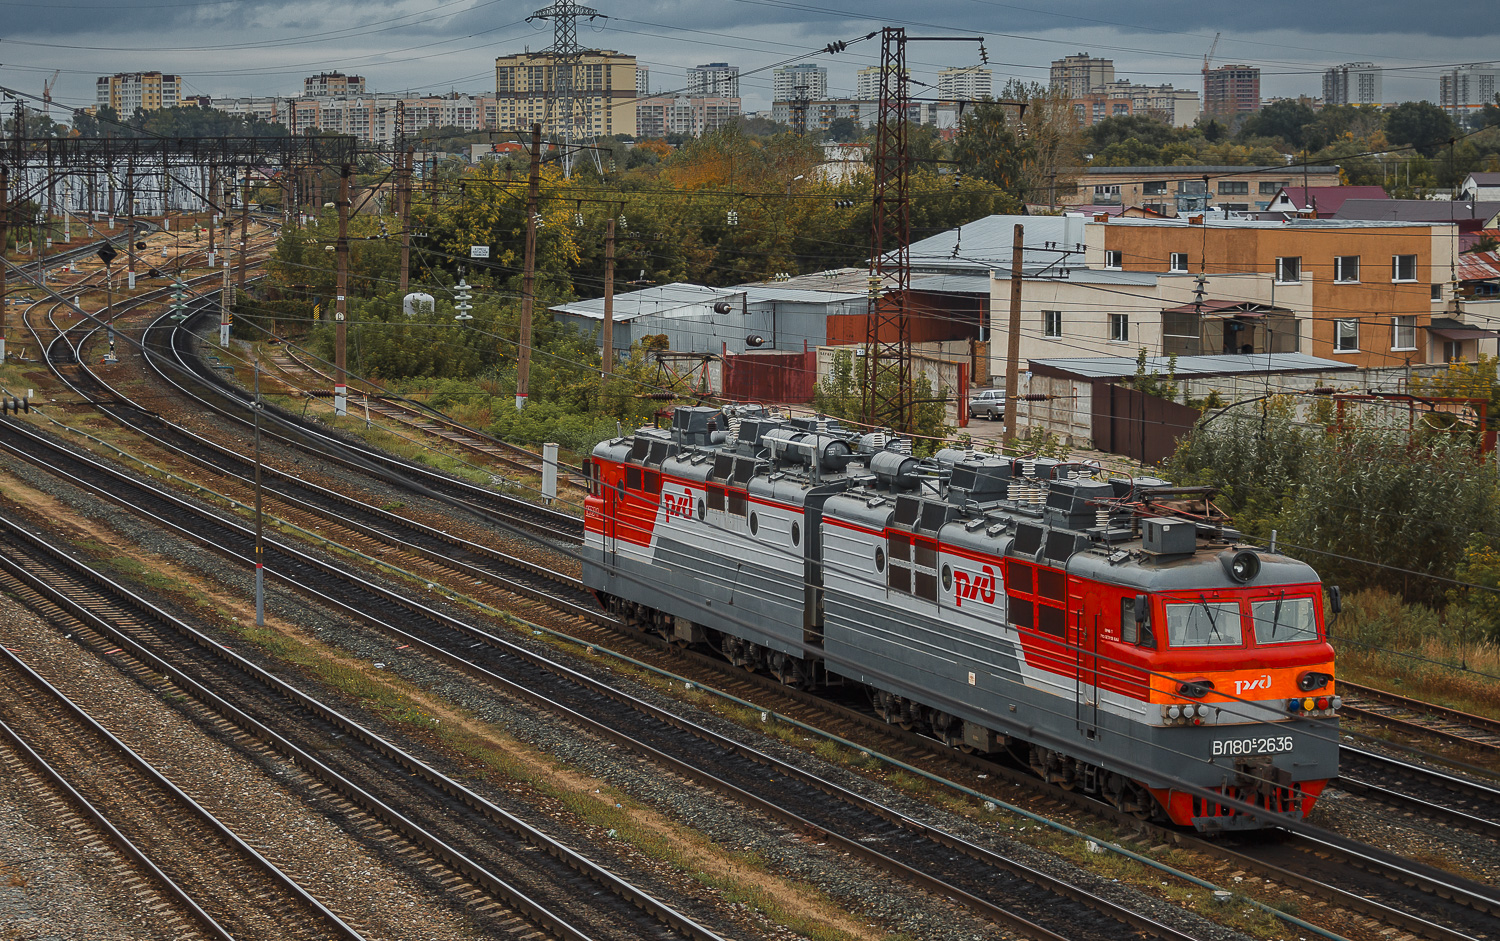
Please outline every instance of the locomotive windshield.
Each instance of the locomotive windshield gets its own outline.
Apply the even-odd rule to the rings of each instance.
[[[1166,606],[1168,642],[1171,647],[1239,646],[1242,642],[1240,604],[1236,601],[1205,601],[1186,604],[1170,604]]]
[[[1257,645],[1306,642],[1317,640],[1317,632],[1313,600],[1309,598],[1280,598],[1273,600],[1251,602],[1251,612]]]

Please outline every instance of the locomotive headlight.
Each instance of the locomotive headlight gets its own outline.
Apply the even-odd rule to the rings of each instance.
[[[1298,688],[1305,693],[1309,693],[1324,688],[1333,678],[1327,674],[1315,671],[1308,671],[1299,676],[1297,682]]]
[[[1220,554],[1219,558],[1223,567],[1228,575],[1235,581],[1243,583],[1253,580],[1261,571],[1261,561],[1259,557],[1254,551],[1247,549],[1243,549],[1233,552],[1226,551]]]

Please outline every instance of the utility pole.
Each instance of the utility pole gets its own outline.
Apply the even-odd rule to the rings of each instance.
[[[220,347],[228,348],[231,322],[230,308],[233,302],[231,295],[230,273],[228,268],[224,268],[222,278],[222,285],[220,295]]]
[[[219,208],[218,177],[214,163],[210,160],[208,172],[209,176],[209,203],[208,207],[210,216],[208,228],[209,240],[207,249],[209,265],[213,267],[215,262],[217,217]]]
[[[127,202],[127,280],[129,290],[134,290],[136,273],[136,242],[134,185],[133,159],[127,166],[126,198]]]
[[[1011,277],[1010,310],[1007,337],[1003,441],[1013,440],[1016,435],[1016,413],[1017,409],[1020,329],[1023,276],[1024,244],[1024,226],[1017,223],[1014,227]]]
[[[613,349],[613,313],[616,218],[612,211],[606,222],[605,245],[604,304],[602,330],[602,375],[606,380],[612,375],[614,354]]]
[[[7,276],[8,270],[3,262],[8,243],[9,197],[9,167],[0,163],[0,364],[6,362],[5,340],[9,325],[9,310],[7,294]]]
[[[528,396],[534,292],[536,241],[536,225],[538,209],[541,147],[541,125],[533,122],[529,174],[522,295],[518,342],[516,409],[524,409]]]
[[[398,192],[400,235],[400,254],[399,287],[403,297],[409,288],[411,235],[412,174],[414,153],[411,149],[403,146],[397,155],[398,165]]]
[[[336,415],[343,416],[347,413],[346,356],[347,303],[349,256],[348,225],[350,164],[346,163],[341,166],[337,206],[339,231],[336,245],[337,271],[335,363],[334,408]]]
[[[249,264],[247,244],[248,239],[249,187],[249,171],[247,166],[242,186],[239,257],[240,267],[238,275],[237,288],[238,294],[243,295],[245,290],[247,271]]]
[[[254,480],[255,494],[255,592],[256,622],[257,626],[264,626],[264,597],[262,487],[261,479],[260,418],[261,404],[259,388],[259,365],[257,357],[254,363],[254,399],[252,405],[254,416],[254,444],[255,466]]]

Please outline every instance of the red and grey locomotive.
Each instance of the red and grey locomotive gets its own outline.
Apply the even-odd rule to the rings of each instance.
[[[1338,742],[1332,649],[1325,638],[1319,577],[1308,565],[1282,555],[1240,547],[1221,519],[1186,511],[1188,498],[1207,508],[1206,495],[1149,478],[1102,478],[1094,469],[1047,459],[1022,460],[951,449],[919,461],[901,439],[849,431],[828,420],[774,418],[754,409],[677,408],[668,429],[647,429],[597,445],[591,458],[583,575],[602,603],[631,623],[683,642],[711,644],[736,665],[770,672],[789,684],[862,684],[883,718],[971,751],[1014,753],[1047,780],[1096,794],[1125,809],[1205,830],[1256,828],[1276,814],[1304,816],[1337,770]]]

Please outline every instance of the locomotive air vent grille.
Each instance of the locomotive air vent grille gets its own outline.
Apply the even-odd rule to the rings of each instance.
[[[1041,527],[1024,523],[1017,526],[1014,547],[1016,551],[1029,555],[1034,555],[1041,546],[1043,531]]]

